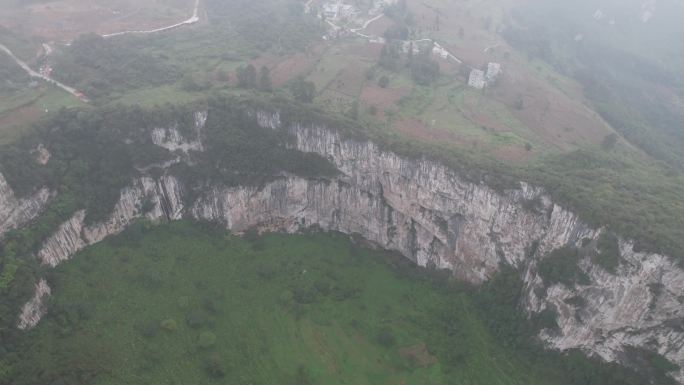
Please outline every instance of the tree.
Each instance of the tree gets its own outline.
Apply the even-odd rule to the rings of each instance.
[[[308,103],[312,102],[316,92],[314,82],[306,81],[301,75],[293,81],[290,86],[290,90],[296,100],[301,102]]]
[[[306,367],[303,365],[299,365],[296,372],[294,382],[295,385],[310,385],[312,382],[310,376],[307,371]]]
[[[181,88],[186,91],[199,91],[203,90],[208,89],[210,85],[208,79],[203,74],[197,73],[186,73],[183,77],[181,81]]]
[[[378,85],[382,88],[384,88],[388,87],[389,83],[389,78],[386,76],[382,76],[378,81]]]
[[[259,90],[262,91],[267,92],[271,92],[273,88],[272,87],[272,81],[270,75],[270,71],[268,67],[264,66],[262,66],[260,70],[259,86]]]
[[[245,67],[241,67],[237,69],[238,86],[242,88],[256,88],[257,82],[256,76],[257,77],[256,69],[251,63]]]
[[[602,141],[601,146],[604,150],[610,150],[614,148],[618,141],[619,137],[616,133],[613,133],[606,135]]]
[[[388,70],[395,71],[399,68],[400,58],[400,50],[396,42],[391,42],[384,45],[381,51],[379,62],[380,66]]]
[[[355,100],[352,104],[350,109],[348,112],[348,116],[353,119],[356,120],[358,119],[359,115],[359,105],[358,100]]]
[[[403,25],[393,25],[384,32],[383,36],[388,40],[404,40],[408,39],[409,33],[409,28]]]
[[[395,345],[396,339],[391,329],[387,327],[383,327],[378,333],[376,337],[377,342],[384,348],[389,348]]]
[[[414,59],[411,68],[411,75],[415,82],[421,85],[428,85],[437,79],[439,75],[439,64],[434,60],[430,58],[429,54],[420,53],[422,54]]]

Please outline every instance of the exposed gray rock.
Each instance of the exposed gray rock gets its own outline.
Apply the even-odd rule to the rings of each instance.
[[[17,327],[22,330],[34,327],[46,313],[47,309],[45,303],[45,299],[50,296],[51,290],[47,283],[43,278],[36,285],[35,293],[31,300],[25,304],[22,308]]]
[[[6,231],[23,226],[35,218],[42,212],[50,198],[54,195],[46,188],[42,188],[28,198],[20,199],[16,197],[14,192],[7,182],[3,175],[0,172],[0,235],[4,234]]]
[[[176,126],[174,126],[167,128],[154,128],[151,133],[152,140],[154,144],[172,151],[179,150],[186,153],[191,150],[198,151],[202,151],[201,132],[205,125],[208,114],[205,110],[204,112],[196,112],[194,115],[194,130],[195,138],[191,139],[185,138]]]
[[[684,274],[676,263],[663,255],[634,252],[632,243],[621,241],[620,247],[622,262],[614,275],[595,265],[586,257],[580,265],[590,278],[591,284],[568,287],[558,284],[549,288],[543,298],[537,298],[532,289],[528,294],[527,311],[534,312],[552,305],[558,310],[559,316],[557,320],[561,330],[560,334],[543,332],[541,336],[549,345],[559,349],[578,348],[594,353],[608,361],[618,360],[625,346],[643,347],[657,352],[682,366],[684,358]],[[577,296],[583,298],[583,305],[578,307],[564,302],[568,299]],[[682,383],[684,379],[681,370],[676,377]],[[539,281],[529,287],[541,286]]]
[[[181,218],[183,209],[180,186],[175,178],[170,176],[165,176],[156,181],[146,177],[140,178],[130,187],[123,189],[112,214],[107,221],[90,225],[84,224],[86,214],[84,210],[79,211],[59,227],[57,231],[44,242],[43,247],[36,253],[42,263],[53,267],[66,260],[78,251],[89,245],[99,242],[107,236],[121,232],[135,219],[143,217],[154,220],[163,219],[177,220]],[[149,211],[143,212],[145,205],[149,206]]]
[[[35,157],[37,163],[41,165],[46,165],[51,157],[51,154],[47,149],[41,142],[32,152],[32,153]]]
[[[265,229],[293,232],[315,225],[323,229],[361,235],[385,248],[398,251],[418,264],[451,269],[459,278],[475,283],[483,282],[498,271],[501,262],[520,268],[526,285],[524,307],[531,314],[552,306],[557,307],[560,332],[540,334],[550,347],[561,349],[579,348],[608,360],[618,360],[625,346],[639,346],[657,351],[684,367],[684,305],[684,271],[665,255],[634,252],[632,242],[620,240],[621,265],[613,275],[584,258],[581,267],[591,279],[589,285],[553,285],[540,297],[542,282],[536,267],[542,255],[566,245],[580,245],[583,239],[596,240],[602,232],[583,223],[577,215],[552,202],[542,189],[521,183],[519,188],[499,193],[483,184],[467,182],[447,167],[429,160],[406,158],[380,148],[371,142],[347,139],[338,132],[321,126],[296,124],[283,128],[279,114],[257,112],[252,115],[262,127],[288,130],[296,139],[294,147],[300,151],[317,153],[333,162],[343,174],[332,179],[305,179],[293,176],[284,176],[261,187],[240,186],[236,187],[210,186],[188,207],[183,206],[183,190],[174,177],[166,176],[157,181],[143,177],[124,190],[111,218],[104,223],[83,226],[83,213],[78,213],[47,241],[39,254],[44,263],[53,265],[68,258],[79,249],[121,231],[134,219],[144,215],[152,219],[177,219],[185,216],[218,222],[236,233],[257,225]],[[581,296],[587,305],[578,310],[564,301],[572,296]],[[140,210],[146,199],[152,209],[146,214]],[[534,209],[530,209],[529,201],[539,202]],[[678,372],[678,380],[684,381],[684,372]]]

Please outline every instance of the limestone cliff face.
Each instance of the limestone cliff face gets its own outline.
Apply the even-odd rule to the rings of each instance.
[[[538,299],[532,289],[528,294],[527,309],[531,312],[553,305],[559,313],[558,322],[561,333],[542,333],[541,337],[552,346],[560,349],[579,348],[596,353],[607,361],[620,360],[620,355],[625,346],[641,347],[656,351],[682,367],[684,362],[684,272],[668,258],[661,255],[635,252],[631,243],[622,240],[620,247],[622,262],[616,273],[612,274],[595,265],[587,258],[580,264],[589,277],[592,284],[569,287],[556,285],[548,289],[545,296]],[[582,297],[584,303],[579,306],[566,303],[571,297]],[[533,266],[527,272],[534,284],[538,284]],[[684,383],[684,375],[681,370],[676,376],[679,381]]]
[[[182,209],[180,186],[174,177],[165,176],[156,181],[146,177],[140,178],[131,186],[123,189],[113,212],[107,221],[88,225],[84,223],[86,214],[83,210],[79,211],[59,227],[57,231],[45,241],[42,248],[36,253],[42,263],[54,267],[85,247],[103,240],[106,236],[118,233],[124,230],[133,220],[144,216],[150,219],[181,219]],[[146,207],[149,211],[143,212]]]
[[[186,153],[191,150],[198,151],[202,151],[201,132],[205,124],[208,115],[206,111],[202,112],[196,112],[194,115],[194,138],[190,139],[185,138],[181,133],[178,127],[171,127],[167,128],[163,127],[154,128],[151,133],[152,140],[154,144],[172,151],[179,150]]]
[[[53,195],[47,188],[42,188],[28,198],[20,199],[16,197],[14,192],[11,188],[2,174],[0,174],[0,235],[4,234],[6,231],[23,226],[38,216],[44,209],[48,201]]]
[[[17,327],[22,330],[34,327],[46,313],[47,311],[45,300],[51,293],[51,290],[47,283],[43,278],[36,285],[35,294],[22,308]]]
[[[639,346],[657,351],[684,367],[684,272],[666,256],[635,252],[630,241],[620,240],[621,264],[614,275],[593,264],[586,258],[580,265],[590,278],[589,285],[551,286],[543,294],[541,277],[537,273],[537,262],[548,252],[566,245],[580,245],[584,239],[596,240],[602,232],[583,223],[578,216],[556,204],[540,189],[521,183],[519,188],[500,193],[482,184],[465,181],[448,168],[431,160],[406,158],[382,149],[368,141],[348,139],[338,132],[322,126],[294,124],[284,127],[277,113],[256,112],[252,115],[262,127],[286,130],[295,138],[293,146],[300,151],[318,153],[337,165],[342,175],[329,179],[307,179],[286,175],[262,186],[209,186],[193,201],[184,205],[184,189],[172,175],[155,180],[144,176],[122,191],[120,200],[108,221],[85,226],[83,212],[77,213],[48,240],[38,255],[45,264],[56,265],[84,247],[122,230],[135,218],[143,216],[153,219],[176,219],[186,217],[214,221],[237,233],[255,225],[265,229],[293,232],[315,225],[323,229],[361,235],[385,248],[398,251],[421,266],[435,266],[452,270],[456,276],[474,283],[484,282],[497,272],[501,262],[521,269],[526,284],[524,306],[530,314],[554,305],[558,312],[559,332],[542,332],[541,337],[552,347],[562,349],[578,347],[609,360],[619,360],[625,346]],[[585,303],[581,309],[569,304],[565,299],[581,296]],[[684,371],[677,378],[684,383]]]

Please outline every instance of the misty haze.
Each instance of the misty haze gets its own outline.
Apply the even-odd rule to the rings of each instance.
[[[0,385],[684,385],[684,0],[0,0]]]

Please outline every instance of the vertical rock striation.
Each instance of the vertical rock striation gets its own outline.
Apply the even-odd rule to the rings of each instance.
[[[47,283],[43,278],[36,285],[35,293],[31,300],[25,304],[22,308],[17,327],[22,330],[34,327],[46,313],[47,309],[45,303],[45,299],[51,294],[51,290]]]
[[[6,231],[24,226],[39,215],[43,210],[49,200],[54,194],[50,192],[46,187],[39,190],[31,196],[26,198],[20,199],[16,197],[14,192],[11,188],[2,174],[0,174],[0,235],[4,234]]]
[[[208,116],[208,114],[205,110],[204,112],[196,112],[194,115],[194,125],[193,129],[195,138],[191,139],[185,138],[181,133],[178,127],[174,126],[166,128],[160,127],[153,129],[151,133],[152,140],[155,145],[165,148],[172,152],[178,150],[186,153],[189,151],[202,151],[203,149],[201,138],[202,132]]]
[[[156,181],[146,177],[139,178],[133,185],[122,190],[120,197],[109,219],[103,222],[87,225],[85,223],[86,214],[84,210],[79,211],[59,227],[57,231],[45,241],[42,248],[36,254],[42,263],[54,267],[85,247],[101,241],[107,236],[121,232],[135,219],[143,217],[155,220],[163,219],[174,220],[181,218],[183,205],[182,206],[180,186],[175,178],[170,176],[165,176]],[[145,206],[149,206],[145,212]]]
[[[537,270],[537,262],[549,252],[567,245],[579,246],[584,241],[597,239],[602,232],[585,224],[577,215],[554,203],[542,189],[521,183],[519,188],[498,192],[483,184],[466,181],[444,165],[425,159],[410,159],[382,149],[372,142],[347,138],[337,131],[323,126],[296,124],[284,126],[278,113],[256,112],[252,115],[262,127],[286,130],[294,137],[293,147],[300,151],[316,153],[330,160],[341,172],[340,176],[327,179],[303,178],[286,175],[262,186],[207,186],[193,202],[184,203],[183,189],[172,175],[154,180],[145,176],[124,190],[109,220],[91,225],[84,225],[85,212],[77,213],[46,241],[38,255],[45,264],[54,266],[84,247],[123,230],[133,219],[141,217],[174,220],[184,216],[217,222],[238,233],[254,226],[277,231],[296,232],[314,225],[323,229],[361,235],[387,249],[396,250],[420,265],[451,269],[459,278],[479,284],[496,273],[502,263],[520,268],[526,286],[523,305],[529,314],[551,307],[557,309],[560,331],[543,331],[540,336],[551,347],[560,349],[579,348],[610,361],[620,360],[626,346],[638,346],[656,351],[684,367],[684,271],[665,255],[635,252],[630,241],[620,240],[621,266],[612,274],[584,257],[579,267],[589,276],[589,284],[566,286],[559,284],[545,288]],[[568,304],[573,297],[582,297],[582,306]],[[205,115],[196,115],[197,127],[203,126]],[[177,146],[188,141],[181,138],[173,141]],[[684,372],[679,371],[677,378],[684,383]]]

